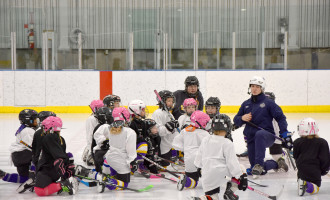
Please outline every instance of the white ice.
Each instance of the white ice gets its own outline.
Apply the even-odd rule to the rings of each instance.
[[[191,196],[199,196],[203,194],[201,182],[196,189],[185,189],[181,192],[176,189],[176,184],[163,179],[146,179],[142,177],[132,177],[129,187],[139,189],[151,184],[155,186],[149,192],[137,193],[129,191],[111,191],[107,190],[103,193],[97,193],[96,188],[89,188],[82,184],[79,185],[79,190],[77,194],[72,196],[59,196],[55,194],[51,196],[41,198],[45,199],[125,199],[164,199],[162,200],[176,199],[180,200],[187,199]],[[288,199],[292,200],[297,199],[311,199],[315,200],[320,199],[330,199],[330,180],[329,176],[324,176],[320,190],[318,194],[314,195],[305,194],[302,198],[297,195],[296,172],[291,168],[288,173],[276,173],[272,171],[256,180],[252,180],[269,186],[265,188],[249,184],[256,189],[272,195],[276,195],[284,184],[284,189],[280,199]],[[62,129],[62,135],[65,139],[67,143],[67,151],[74,153],[76,163],[82,164],[81,155],[86,143],[85,136],[85,124],[88,114],[57,114],[63,121],[63,125],[66,129]],[[15,133],[19,125],[18,114],[0,114],[0,137],[1,141],[0,152],[0,168],[4,171],[14,173],[16,169],[10,162],[10,154],[8,149],[11,143],[15,141]],[[303,117],[312,117],[319,122],[320,136],[330,142],[330,135],[328,132],[330,129],[330,113],[290,113],[286,114],[289,126],[287,130],[295,131],[298,123]],[[15,191],[20,184],[8,183],[0,180],[0,200],[19,199],[40,199],[36,194],[28,191],[20,195]],[[246,149],[242,133],[243,129],[237,129],[233,134],[234,141],[236,152],[241,153]],[[241,199],[268,199],[254,192],[248,190],[244,192],[239,190],[237,193]],[[240,163],[249,168],[247,159],[240,159]],[[222,195],[224,191],[224,186],[221,187],[220,199],[222,199]],[[297,132],[293,137],[294,139],[298,137]],[[230,114],[231,118],[235,114]],[[267,158],[269,156],[267,149]],[[223,177],[214,177],[218,179]],[[171,177],[167,173],[166,176]],[[171,167],[168,168],[173,170]]]

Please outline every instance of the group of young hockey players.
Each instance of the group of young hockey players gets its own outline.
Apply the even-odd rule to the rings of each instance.
[[[17,169],[17,173],[6,173],[0,169],[0,178],[4,181],[16,183],[21,183],[17,190],[18,194],[28,190],[33,191],[39,196],[46,196],[56,193],[68,192],[71,196],[77,192],[79,182],[91,187],[95,186],[100,194],[106,190],[119,190],[126,189],[136,191],[146,191],[152,187],[147,187],[141,190],[134,190],[128,186],[132,175],[139,175],[147,178],[154,177],[163,178],[177,183],[177,188],[180,192],[185,188],[196,188],[200,179],[205,194],[199,197],[190,197],[197,200],[219,200],[220,186],[226,185],[223,198],[231,200],[239,199],[235,191],[239,190],[254,189],[248,186],[248,174],[256,178],[266,174],[272,169],[278,172],[287,172],[289,167],[282,155],[292,156],[291,165],[297,167],[298,194],[302,196],[306,193],[314,194],[318,192],[321,185],[321,176],[328,174],[330,162],[329,147],[327,141],[319,137],[317,122],[311,118],[305,118],[298,125],[298,133],[300,137],[293,142],[291,132],[287,130],[287,122],[282,110],[275,102],[275,94],[265,91],[266,86],[264,78],[256,76],[250,80],[248,90],[250,98],[243,102],[238,112],[232,121],[228,115],[220,113],[221,103],[218,97],[210,97],[204,102],[202,94],[199,90],[199,82],[196,76],[188,76],[185,81],[185,89],[174,92],[163,90],[159,92],[155,91],[159,107],[148,119],[149,112],[143,100],[132,100],[126,108],[121,106],[121,97],[112,94],[107,96],[102,100],[93,100],[90,105],[92,113],[86,121],[86,137],[87,143],[82,156],[82,160],[88,167],[81,165],[75,165],[72,153],[66,151],[65,139],[61,136],[62,120],[50,111],[43,111],[39,113],[31,109],[24,109],[19,114],[20,126],[15,134],[16,140],[10,148],[12,162]],[[243,133],[247,148],[247,154],[250,166],[247,170],[239,162],[234,147],[232,132],[241,127],[245,127]],[[171,164],[184,166],[184,172],[179,173],[168,169]],[[274,159],[265,160],[266,147]],[[172,175],[178,179],[165,177],[166,172]]]

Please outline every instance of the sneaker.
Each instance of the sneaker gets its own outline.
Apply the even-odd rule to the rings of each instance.
[[[298,179],[298,194],[299,196],[303,196],[304,195],[307,188],[307,184],[306,181],[302,180],[303,179]]]
[[[227,186],[225,191],[224,194],[223,198],[225,199],[232,200],[238,200],[239,198],[239,196],[233,193],[235,192],[232,190],[232,184],[231,182],[227,182]]]
[[[17,189],[16,191],[19,193],[23,193],[27,190],[33,189],[33,188],[35,184],[34,180],[31,178],[29,178],[26,182],[22,183]]]
[[[0,179],[3,179],[6,175],[6,173],[4,171],[0,170]]]
[[[180,178],[177,184],[177,188],[180,192],[181,191],[184,189],[187,179],[187,176],[184,174],[182,178]]]
[[[282,157],[277,160],[278,168],[277,170],[279,171],[283,171],[288,172],[288,166],[283,158]]]
[[[237,154],[237,157],[248,157],[248,150],[246,150],[246,151],[240,154]]]
[[[263,167],[261,165],[257,164],[255,164],[255,165],[252,169],[252,173],[251,171],[252,175],[257,175],[257,176],[261,175],[263,171]]]

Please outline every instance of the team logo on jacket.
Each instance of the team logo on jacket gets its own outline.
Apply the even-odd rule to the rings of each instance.
[[[245,106],[246,110],[249,106],[247,106],[249,105]]]
[[[265,107],[265,103],[263,103],[259,105],[261,106],[259,107],[264,108]]]

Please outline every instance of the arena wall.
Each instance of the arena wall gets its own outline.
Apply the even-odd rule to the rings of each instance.
[[[251,77],[255,75],[266,77],[266,91],[271,91],[275,93],[277,102],[285,112],[330,112],[330,70],[302,70],[276,71],[273,70],[269,71],[110,71],[0,71],[0,113],[14,113],[19,111],[26,107],[33,108],[39,111],[44,110],[51,110],[55,112],[70,113],[81,113],[90,112],[88,105],[94,99],[103,98],[109,92],[118,95],[122,98],[122,105],[126,106],[130,100],[137,99],[143,100],[148,106],[149,112],[153,112],[157,107],[157,103],[154,91],[155,89],[159,91],[165,89],[172,91],[179,89],[184,89],[184,81],[187,76],[193,75],[197,76],[200,82],[200,89],[204,97],[204,101],[211,96],[216,96],[220,98],[222,105],[221,112],[235,113],[243,101],[249,98],[248,92],[248,83]]]

